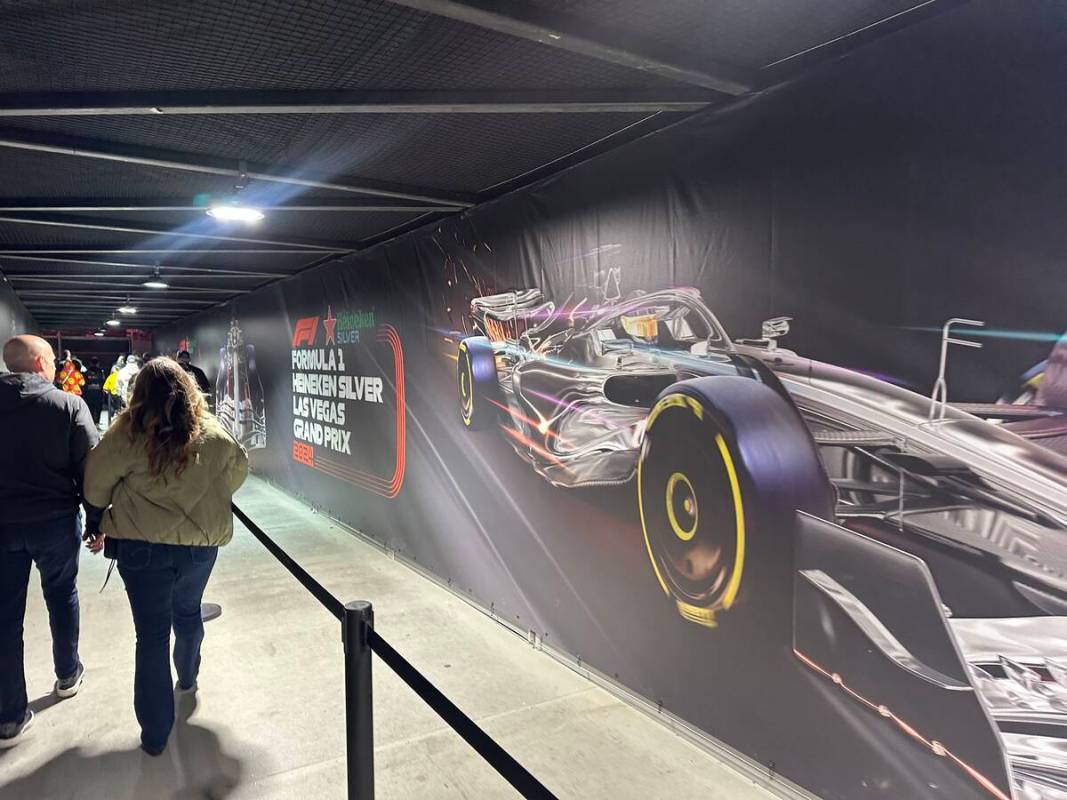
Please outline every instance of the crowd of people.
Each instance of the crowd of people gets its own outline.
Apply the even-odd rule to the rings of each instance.
[[[100,425],[104,409],[107,408],[109,422],[128,405],[133,389],[133,381],[143,365],[154,359],[151,353],[119,355],[106,376],[98,356],[89,357],[89,367],[77,356],[66,350],[62,358],[56,359],[54,385],[65,392],[83,397],[95,424]],[[194,380],[200,392],[206,396],[210,394],[210,385],[203,370],[192,364],[190,352],[181,349],[176,355],[176,361]]]
[[[77,578],[82,541],[90,552],[115,559],[129,599],[136,636],[134,706],[144,752],[154,756],[163,752],[174,723],[175,693],[196,692],[202,639],[201,600],[220,548],[232,537],[231,497],[248,475],[247,453],[210,413],[204,399],[210,384],[184,350],[175,358],[131,355],[115,363],[106,377],[95,356],[87,367],[68,351],[58,361],[47,340],[25,334],[11,339],[2,346],[7,372],[0,373],[0,561],[0,747],[17,743],[33,723],[25,679],[23,629],[31,564],[37,566],[51,627],[56,697],[71,698],[81,690],[87,672],[79,656],[80,618]],[[100,418],[106,401],[109,412],[106,432],[100,433]],[[172,656],[178,679],[172,687]]]

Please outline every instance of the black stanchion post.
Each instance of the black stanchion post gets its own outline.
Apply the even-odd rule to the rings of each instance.
[[[373,626],[373,607],[368,601],[355,601],[345,605],[343,621],[343,637],[345,657],[345,680],[348,800],[374,800],[373,725],[371,650],[368,633]]]

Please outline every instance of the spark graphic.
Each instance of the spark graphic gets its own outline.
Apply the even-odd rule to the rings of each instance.
[[[539,422],[518,412],[506,405],[489,398],[485,398],[495,406],[509,414],[512,418],[525,423],[546,437],[554,437],[562,444],[566,447],[566,442],[562,439],[558,433],[550,428],[552,420],[543,420]]]
[[[539,445],[521,433],[501,424],[500,429],[511,438],[528,447],[539,455],[555,464],[570,473],[570,470],[562,461]]]

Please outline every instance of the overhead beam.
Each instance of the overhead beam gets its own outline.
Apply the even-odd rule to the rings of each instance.
[[[132,204],[118,204],[94,198],[65,199],[61,201],[44,198],[25,198],[12,202],[0,203],[0,213],[17,212],[87,212],[126,213],[149,212],[188,212],[205,213],[207,205],[190,205],[187,200],[173,199],[151,199]],[[336,200],[301,203],[290,201],[264,208],[271,213],[280,212],[411,213],[421,213],[431,211],[455,211],[462,207],[455,204],[432,204],[395,201],[374,201],[342,198]]]
[[[150,255],[173,254],[266,254],[275,255],[282,254],[304,256],[306,252],[293,249],[275,249],[253,248],[224,249],[156,248],[102,248],[68,247],[64,248],[44,247],[24,247],[13,249],[0,249],[0,256],[63,254],[141,254]]]
[[[821,63],[843,56],[884,37],[968,4],[971,0],[925,0],[905,9],[889,15],[852,31],[779,59],[762,67],[759,74],[761,86],[770,86],[783,81],[792,76],[810,69]]]
[[[658,111],[688,112],[698,110],[717,98],[705,90],[667,88],[663,89],[416,91],[408,90],[366,91],[259,91],[255,90],[115,92],[13,93],[0,94],[0,117],[26,117],[242,115],[270,114],[441,114],[590,113],[652,113]]]
[[[184,307],[180,306],[162,307],[147,305],[142,301],[137,301],[137,308],[147,314],[175,314],[182,315],[194,312],[197,307]],[[32,302],[25,305],[34,313],[46,313],[51,311],[69,309],[70,305],[66,303],[62,303],[58,300]],[[79,304],[79,308],[96,313],[114,313],[119,305],[124,305],[126,301],[119,301],[114,303],[104,302],[95,302],[88,304]]]
[[[178,319],[185,315],[180,314],[148,316],[141,315],[131,316],[121,316],[116,317],[104,311],[96,313],[73,314],[65,313],[45,313],[35,314],[39,323],[43,321],[68,321],[72,323],[79,321],[85,321],[85,323],[98,325],[110,318],[119,318],[129,327],[135,327],[139,324],[165,322]]]
[[[152,273],[145,275],[138,275],[126,273],[69,273],[63,272],[41,273],[11,272],[7,270],[4,274],[11,280],[34,281],[40,281],[61,278],[67,280],[81,279],[85,282],[97,281],[102,279],[111,280],[140,280],[146,277],[151,277]],[[195,275],[167,275],[168,280],[191,278],[205,280],[224,279],[228,280],[237,277],[249,278],[260,282],[264,279],[260,276],[255,274],[238,276],[227,274],[197,274]]]
[[[164,264],[149,264],[126,262],[63,258],[24,255],[4,254],[5,251],[0,251],[0,268],[5,263],[15,262],[46,263],[64,265],[85,265],[105,267],[115,267],[148,270],[153,273],[156,269],[168,272],[185,272],[193,274],[215,274],[241,277],[280,278],[291,276],[294,272],[269,272],[233,269],[210,266],[189,267]],[[8,270],[7,275],[24,273],[13,273]],[[131,274],[126,277],[137,277]]]
[[[27,307],[46,309],[55,309],[68,310],[72,308],[70,304],[59,298],[29,298],[26,303]],[[184,313],[181,303],[163,305],[150,302],[142,297],[138,302],[138,308],[144,309],[150,313]],[[75,307],[77,308],[104,309],[115,310],[116,306],[110,301],[93,298]],[[117,304],[125,306],[125,299]]]
[[[35,310],[44,313],[54,313],[75,314],[84,312],[99,313],[113,313],[117,310],[115,305],[104,303],[98,303],[87,305],[79,305],[76,309],[72,309],[70,305],[49,303],[32,306]],[[187,312],[177,309],[155,309],[139,307],[138,316],[154,316],[182,314]]]
[[[60,215],[54,216],[20,216],[0,215],[0,223],[32,225],[115,232],[165,238],[178,237],[241,243],[292,247],[294,251],[349,252],[350,248],[336,247],[310,242],[282,241],[190,232],[179,229],[169,230],[128,226],[121,222],[99,220],[90,222]]]
[[[37,306],[34,311],[34,315],[49,316],[75,315],[80,316],[94,316],[114,314],[116,310],[115,306],[96,306],[84,307],[78,311],[69,311],[56,307],[43,307]],[[181,316],[188,312],[176,311],[161,311],[155,312],[139,309],[135,315],[123,315],[129,318],[156,318]]]
[[[110,318],[120,318],[126,327],[137,327],[144,324],[164,323],[179,319],[184,315],[174,315],[138,318],[132,317],[114,317],[105,313],[76,315],[65,314],[41,314],[37,322],[62,322],[66,324],[78,324],[78,323],[100,327]],[[108,326],[112,328],[121,326]]]
[[[21,290],[17,292],[19,298],[38,297],[62,297],[75,299],[89,297],[93,299],[104,299],[122,302],[133,299],[134,295],[127,292],[108,290],[51,290],[47,291],[41,290]],[[169,302],[175,305],[216,305],[218,300],[198,300],[194,298],[182,297],[173,299]],[[156,292],[179,292],[183,290],[145,290]],[[138,299],[141,303],[146,301]]]
[[[32,135],[25,131],[0,130],[0,148],[46,153],[80,158],[101,160],[181,171],[284,184],[316,189],[466,207],[474,205],[474,197],[443,191],[431,190],[362,178],[343,178],[335,180],[325,180],[288,173],[268,166],[238,163],[227,159],[198,157],[188,153],[164,151],[100,141],[53,135]]]
[[[657,114],[652,114],[625,127],[610,133],[600,139],[583,145],[571,152],[560,156],[518,175],[513,176],[479,190],[480,195],[486,197],[497,196],[555,173],[645,135],[660,129],[670,123],[670,118]]]
[[[60,284],[117,289],[121,288],[140,289],[146,288],[140,283],[125,284],[112,281],[103,285],[92,279],[80,279],[76,276],[64,275],[52,275],[44,277],[27,277],[9,273],[6,276],[10,282],[41,284]],[[220,294],[234,294],[252,291],[247,288],[232,288],[185,286],[173,286],[167,290]],[[138,276],[117,276],[123,278],[133,277],[136,281]],[[202,278],[206,276],[197,276]]]
[[[82,293],[65,290],[24,290],[17,293],[24,299],[27,306],[36,305],[67,304],[65,299]],[[202,300],[195,298],[169,298],[153,297],[137,294],[138,302],[146,306],[158,306],[162,308],[180,308],[185,305],[194,306],[216,301]],[[122,305],[127,298],[132,299],[134,295],[123,292],[115,292],[111,295],[98,296],[85,294],[85,303],[90,304],[110,305],[113,297],[119,300]]]
[[[62,299],[54,298],[29,298],[26,303],[29,306],[48,308],[56,308],[69,309],[73,307]],[[167,312],[180,310],[181,300],[176,304],[158,302],[142,297],[139,304],[154,311]],[[111,302],[105,299],[89,298],[82,304],[78,304],[77,308],[87,307],[114,308]],[[125,305],[124,301],[118,305]]]
[[[679,63],[667,55],[648,52],[633,44],[619,42],[617,34],[612,35],[611,45],[573,20],[564,22],[559,16],[554,17],[530,5],[514,2],[505,5],[489,0],[386,0],[394,4],[453,19],[472,25],[650,74],[681,83],[691,84],[731,95],[741,95],[751,90],[755,82],[751,74],[735,66],[703,60],[701,68]]]

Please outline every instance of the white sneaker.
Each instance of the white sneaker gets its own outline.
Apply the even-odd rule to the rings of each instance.
[[[0,724],[0,747],[8,747],[13,746],[19,742],[22,737],[32,724],[35,717],[33,710],[27,710],[21,722]]]
[[[71,678],[55,681],[55,693],[59,698],[64,699],[75,696],[79,691],[84,681],[85,669],[83,665],[79,664],[77,672]]]

